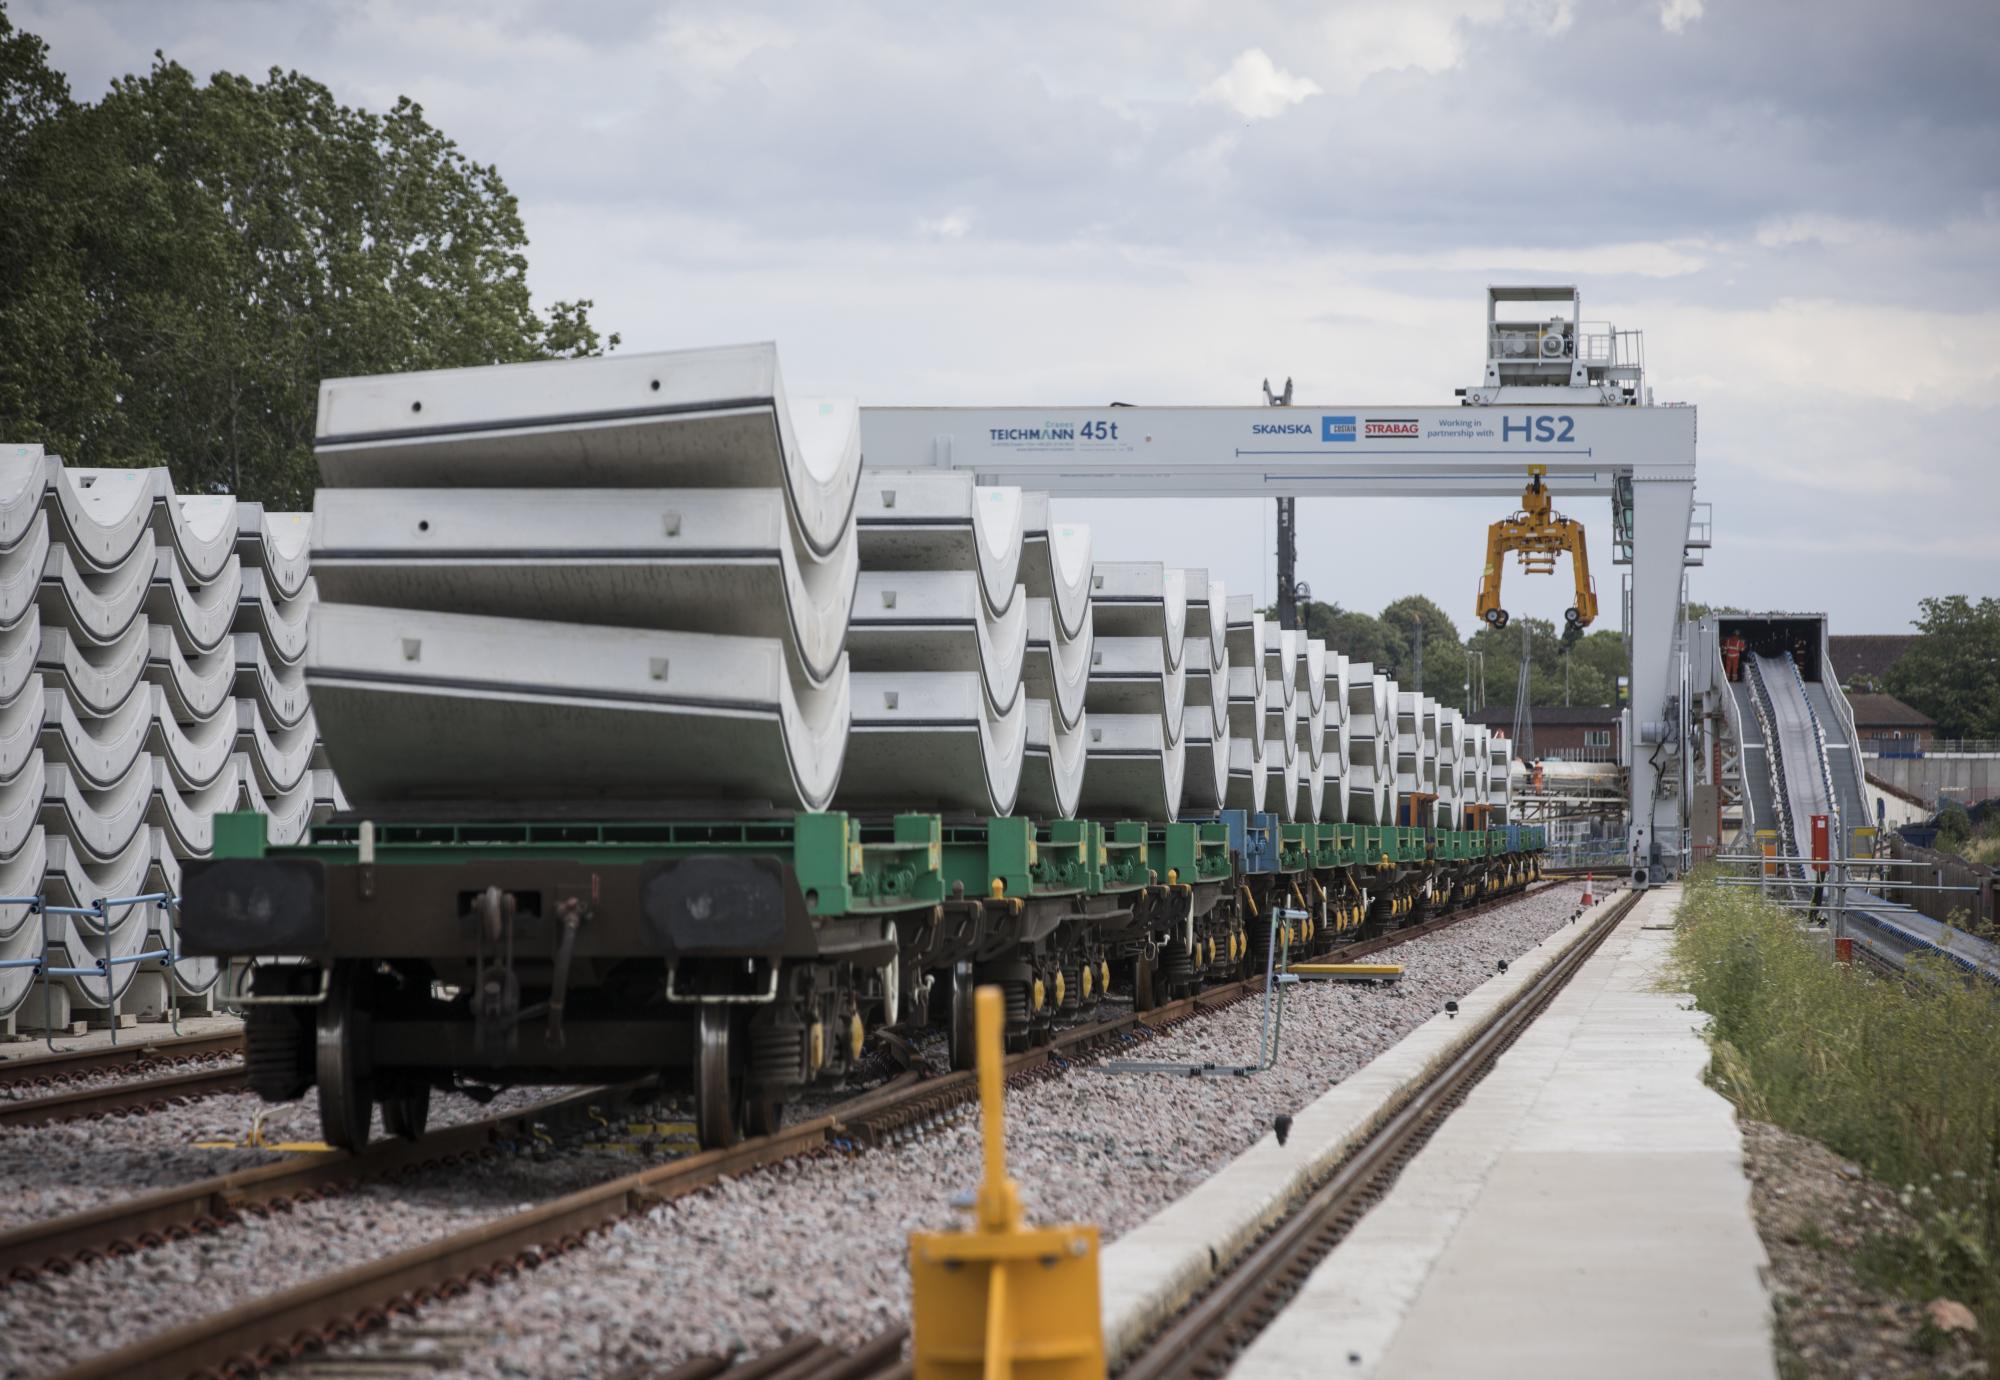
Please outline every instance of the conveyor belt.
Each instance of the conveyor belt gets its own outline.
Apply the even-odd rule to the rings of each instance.
[[[1734,684],[1747,804],[1746,829],[1777,829],[1783,856],[1800,857],[1811,851],[1811,816],[1828,815],[1835,842],[1853,848],[1852,830],[1872,824],[1847,714],[1838,711],[1829,685],[1803,682],[1790,655],[1747,657],[1742,678]],[[2000,947],[1937,922],[1870,891],[1850,887],[1844,929],[1851,938],[1892,967],[1902,969],[1911,954],[1933,954],[1965,970],[2000,982]],[[1818,901],[1805,866],[1791,864],[1797,899]]]

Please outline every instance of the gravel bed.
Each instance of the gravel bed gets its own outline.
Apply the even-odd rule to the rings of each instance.
[[[249,1148],[199,1148],[196,1141],[245,1142],[256,1114],[264,1111],[263,1136],[273,1142],[318,1141],[320,1133],[316,1098],[272,1107],[248,1092],[220,1094],[150,1112],[0,1129],[0,1229],[100,1206],[118,1199],[288,1158],[286,1152]],[[440,1127],[477,1119],[547,1099],[560,1090],[519,1088],[506,1090],[487,1106],[459,1094],[434,1094],[429,1124]],[[377,1109],[374,1135],[385,1135]]]
[[[1751,1178],[1753,1212],[1771,1262],[1768,1277],[1776,1313],[1780,1372],[1791,1380],[1842,1380],[1855,1375],[1879,1380],[1971,1380],[1988,1375],[1974,1321],[1958,1301],[1903,1299],[1863,1280],[1854,1268],[1857,1254],[1870,1237],[1913,1233],[1918,1226],[1905,1198],[1816,1142],[1762,1122],[1743,1124],[1746,1164]]]
[[[490,1347],[457,1355],[454,1373],[485,1377],[598,1376],[640,1363],[662,1371],[693,1355],[770,1349],[799,1329],[850,1346],[907,1319],[906,1234],[957,1224],[950,1198],[974,1185],[980,1172],[977,1118],[969,1116],[908,1143],[868,1154],[860,1163],[832,1157],[795,1160],[721,1184],[619,1224],[596,1243],[524,1276],[428,1309],[410,1326],[492,1337]],[[1266,1134],[1276,1114],[1296,1111],[1494,973],[1498,959],[1516,957],[1570,922],[1581,886],[1564,886],[1521,900],[1465,926],[1408,942],[1392,951],[1407,973],[1398,987],[1306,986],[1287,995],[1280,1064],[1253,1079],[1180,1079],[1159,1075],[1112,1075],[1083,1068],[1015,1090],[1008,1102],[1009,1162],[1032,1220],[1094,1220],[1108,1243],[1190,1189]],[[1138,1049],[1146,1059],[1249,1063],[1257,1056],[1261,1004],[1252,1000],[1186,1025]]]

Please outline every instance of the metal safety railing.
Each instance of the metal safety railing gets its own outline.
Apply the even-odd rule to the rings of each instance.
[[[57,1053],[53,978],[102,979],[111,1043],[117,1044],[122,991],[114,980],[116,968],[161,959],[171,966],[182,960],[176,944],[125,954],[113,954],[113,912],[128,913],[134,906],[149,905],[168,913],[177,910],[181,898],[167,892],[150,892],[134,896],[99,898],[87,906],[50,905],[43,896],[0,896],[0,906],[25,906],[31,916],[39,916],[43,951],[36,957],[0,960],[0,970],[31,969],[31,980],[41,980],[43,993],[44,1035],[49,1049]],[[50,932],[50,920],[61,917],[95,917],[103,940],[103,952],[89,965],[54,962],[58,946]],[[180,1033],[178,1004],[168,1001],[167,1010],[173,1033]]]

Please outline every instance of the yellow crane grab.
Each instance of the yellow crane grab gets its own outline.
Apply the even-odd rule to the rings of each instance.
[[[1479,588],[1478,617],[1496,629],[1507,627],[1509,615],[1500,602],[1503,567],[1507,552],[1517,552],[1525,574],[1553,574],[1560,554],[1566,551],[1572,556],[1576,601],[1565,613],[1564,645],[1572,644],[1597,615],[1597,600],[1589,571],[1583,524],[1553,511],[1551,496],[1544,481],[1548,467],[1530,464],[1520,512],[1489,527],[1487,558]]]

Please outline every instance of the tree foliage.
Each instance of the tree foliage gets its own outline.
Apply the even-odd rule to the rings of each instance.
[[[1921,616],[1914,622],[1920,635],[1885,677],[1890,693],[1936,720],[1938,737],[1960,739],[2000,739],[2000,599],[1984,596],[1975,603],[1963,594],[1920,599]]]
[[[77,465],[169,465],[182,491],[228,491],[278,507],[307,506],[315,480],[310,452],[320,379],[594,353],[610,345],[589,321],[590,301],[560,303],[538,316],[527,286],[526,236],[516,201],[494,167],[471,161],[406,98],[384,115],[347,107],[311,78],[273,69],[263,82],[219,72],[205,84],[160,54],[147,74],[120,78],[97,104],[74,104],[39,40],[15,30],[0,19],[0,335],[16,344],[0,360],[0,440],[39,442]]]

